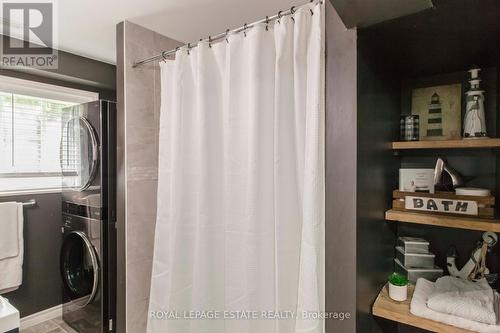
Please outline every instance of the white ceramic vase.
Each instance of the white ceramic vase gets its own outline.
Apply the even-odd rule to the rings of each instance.
[[[394,300],[397,301],[405,301],[407,298],[408,291],[408,287],[407,285],[403,286],[398,286],[394,285],[389,282],[389,297]]]

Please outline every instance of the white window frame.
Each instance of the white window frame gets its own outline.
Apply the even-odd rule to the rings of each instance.
[[[28,80],[16,78],[0,75],[0,91],[8,93],[31,96],[36,97],[77,103],[79,104],[98,100],[99,96],[98,92],[89,91],[71,88]]]
[[[91,91],[77,89],[39,82],[0,75],[0,92],[29,96],[47,99],[63,101],[73,103],[80,104],[94,101],[99,99],[99,93]],[[60,193],[62,188],[49,189],[37,189],[15,190],[0,191],[0,196],[6,196],[30,194],[51,193]]]

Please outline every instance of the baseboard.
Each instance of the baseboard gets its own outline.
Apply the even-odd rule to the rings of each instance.
[[[49,320],[60,317],[62,317],[62,304],[50,308],[27,316],[20,319],[20,323],[21,329],[25,329],[43,322]]]

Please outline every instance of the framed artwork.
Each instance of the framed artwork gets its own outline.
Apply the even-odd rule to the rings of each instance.
[[[461,128],[462,118],[461,114],[462,102],[462,84],[454,84],[414,89],[412,91],[411,113],[420,117],[420,140],[448,140],[461,139]]]

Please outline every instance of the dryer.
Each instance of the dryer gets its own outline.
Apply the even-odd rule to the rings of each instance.
[[[115,168],[116,144],[116,103],[107,101],[96,101],[71,107],[62,111],[65,118],[61,147],[61,166],[63,175],[62,200],[63,223],[62,228],[63,239],[60,257],[60,266],[63,288],[63,320],[76,330],[83,333],[98,333],[114,331],[116,300],[116,176]]]

